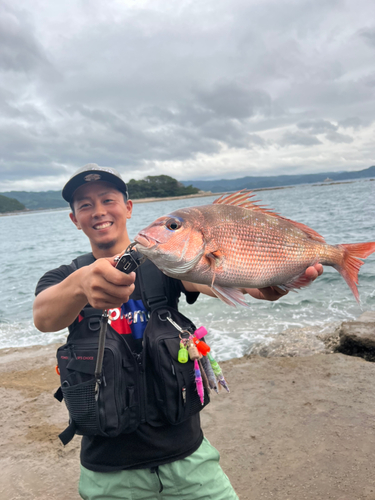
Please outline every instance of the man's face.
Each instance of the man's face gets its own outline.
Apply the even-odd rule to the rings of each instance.
[[[88,183],[78,188],[74,194],[73,201],[74,214],[70,214],[71,219],[78,229],[81,229],[89,239],[93,248],[97,248],[101,250],[106,250],[113,249],[116,253],[116,246],[126,245],[128,240],[126,228],[126,220],[131,217],[132,209],[132,203],[129,199],[126,203],[123,194],[115,188],[113,184],[106,182],[98,181]]]

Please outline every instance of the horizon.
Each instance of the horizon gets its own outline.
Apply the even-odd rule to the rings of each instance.
[[[285,174],[279,175],[257,176],[247,176],[231,178],[223,178],[217,179],[213,178],[209,179],[195,179],[184,181],[183,182],[209,182],[232,181],[250,178],[262,178],[299,176],[320,175],[324,176],[330,174],[338,174],[349,173],[362,172],[370,169],[375,167],[375,165],[371,165],[371,166],[364,169],[358,170],[327,171],[306,173],[304,174]],[[58,189],[38,190],[22,190],[0,191],[0,194],[16,192],[33,192],[37,193],[44,192],[61,192],[62,188]],[[265,188],[253,188],[254,191],[261,189],[271,189],[274,187],[270,186]],[[340,180],[332,182],[347,182],[355,179],[348,179],[343,181]],[[282,186],[273,186],[276,188],[289,186],[287,184]],[[366,179],[366,177],[359,177],[358,179]],[[318,181],[311,182],[306,184],[313,184]],[[182,182],[179,179],[175,179],[180,182]],[[289,185],[294,187],[294,184]],[[125,182],[130,182],[126,180]]]

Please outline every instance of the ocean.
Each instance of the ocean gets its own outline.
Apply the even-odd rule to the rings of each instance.
[[[324,273],[311,286],[296,293],[290,293],[277,302],[268,302],[247,298],[250,308],[232,308],[213,298],[201,296],[195,304],[190,306],[181,301],[180,311],[191,318],[197,326],[206,326],[208,333],[207,340],[217,359],[223,360],[241,356],[249,352],[255,343],[268,343],[270,335],[280,333],[289,328],[319,327],[323,329],[335,322],[356,319],[363,311],[375,310],[375,255],[371,255],[359,272],[359,287],[361,306],[357,303],[343,278],[332,267],[324,267]],[[2,262],[0,273],[0,348],[42,345],[58,342],[63,343],[68,330],[52,333],[40,333],[33,324],[32,307],[36,283],[45,272],[62,264],[67,264],[79,254],[91,251],[86,237],[70,222],[68,209],[25,213],[0,217],[0,253]],[[330,244],[375,241],[375,181],[359,180],[354,182],[316,185],[305,185],[257,192],[257,198],[283,216],[304,223],[322,234]],[[129,234],[133,238],[138,231],[158,217],[178,208],[211,203],[218,195],[208,197],[135,204],[132,218],[128,223]]]

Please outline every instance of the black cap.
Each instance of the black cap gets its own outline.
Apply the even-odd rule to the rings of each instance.
[[[118,172],[112,168],[106,167],[101,167],[94,163],[90,163],[78,170],[69,180],[65,185],[62,191],[62,197],[69,203],[71,203],[73,195],[77,188],[87,183],[94,181],[102,181],[109,182],[115,185],[118,190],[124,193],[128,198],[128,193],[126,184],[123,180]]]

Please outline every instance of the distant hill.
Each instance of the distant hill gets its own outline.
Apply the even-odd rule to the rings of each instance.
[[[375,165],[364,170],[358,171],[334,172],[327,172],[312,174],[269,176],[249,176],[241,178],[204,181],[196,180],[179,182],[168,176],[150,176],[138,182],[132,179],[128,182],[130,198],[135,198],[177,196],[185,194],[190,194],[198,190],[209,191],[214,193],[234,191],[242,189],[252,189],[314,183],[320,183],[328,179],[335,181],[343,181],[355,179],[375,177]],[[44,209],[63,208],[68,206],[61,196],[61,191],[45,191],[39,192],[12,191],[0,193],[0,194],[17,200],[30,210]],[[181,189],[181,185],[186,186],[186,189]]]
[[[37,192],[15,191],[11,191],[9,192],[5,192],[0,194],[14,198],[24,205],[27,209],[31,210],[48,209],[68,207],[68,205],[62,197],[61,195],[61,191],[47,191]]]
[[[375,165],[364,170],[358,171],[334,172],[327,172],[312,174],[291,175],[269,176],[250,176],[234,179],[209,180],[205,181],[196,180],[182,181],[183,185],[193,185],[203,191],[210,191],[214,193],[220,192],[235,191],[243,189],[251,189],[273,187],[278,187],[291,185],[315,183],[319,183],[324,181],[328,178],[334,181],[342,181],[354,179],[375,177]]]
[[[199,190],[189,185],[186,186],[170,176],[162,175],[157,176],[148,176],[141,180],[136,180],[132,179],[127,183],[130,197],[133,199],[148,198],[160,198],[174,196],[181,196],[198,193]],[[28,192],[24,191],[9,191],[1,194],[14,198],[25,205],[27,209],[32,210],[61,208],[68,207],[67,202],[62,198],[61,191]]]
[[[25,210],[25,206],[16,199],[7,197],[0,194],[0,213],[4,213],[18,211]]]

